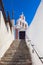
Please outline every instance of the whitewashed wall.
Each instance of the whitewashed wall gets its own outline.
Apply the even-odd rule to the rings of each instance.
[[[13,42],[14,38],[14,33],[12,28],[12,32],[11,34],[10,28],[8,23],[8,30],[10,31],[7,31],[7,29],[5,25],[4,19],[1,11],[0,12],[0,58],[1,58],[9,47],[12,42]]]
[[[33,20],[28,29],[27,30],[27,34],[30,40],[31,40],[31,44],[32,44],[33,44],[35,49],[40,57],[43,57],[43,3],[42,0],[37,10]],[[43,65],[39,59],[36,53],[34,52],[33,54],[32,51],[31,52],[31,53],[33,61],[33,65]],[[31,46],[30,44],[30,51],[31,49],[32,50],[31,47]],[[28,41],[27,44],[28,46]],[[42,60],[43,62],[43,59]]]

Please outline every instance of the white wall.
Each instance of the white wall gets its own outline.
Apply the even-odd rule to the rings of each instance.
[[[37,10],[33,20],[28,29],[27,28],[27,32],[26,32],[28,36],[31,41],[31,43],[35,45],[35,48],[37,52],[40,57],[43,57],[43,2],[41,2]],[[38,58],[35,52],[33,55],[32,53],[32,57],[34,64],[32,65],[42,65],[42,64]],[[27,44],[28,46],[28,43]],[[30,49],[31,49],[31,48],[30,47]]]
[[[13,29],[12,32],[15,40],[15,28],[14,30],[15,24],[15,20],[13,19],[11,19],[12,27]]]
[[[27,46],[29,47],[31,55],[32,61],[32,65],[43,65],[43,64],[40,60],[34,50],[34,53],[32,52],[33,48],[30,43],[32,42],[27,42]]]
[[[0,12],[0,58],[1,58],[9,47],[12,42],[13,42],[14,38],[14,33],[13,32],[11,33],[9,25],[8,24],[9,31],[7,31],[7,29],[5,25],[4,19],[1,11]],[[13,29],[12,28],[12,30],[13,30]]]

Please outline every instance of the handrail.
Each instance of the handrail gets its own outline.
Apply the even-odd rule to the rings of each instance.
[[[38,57],[43,64],[43,61],[40,59],[42,59],[39,55],[34,47],[34,46],[31,45],[33,48]]]
[[[40,57],[35,48],[33,47],[35,46],[30,43],[32,47],[35,52],[42,63],[43,63],[42,58],[43,60],[43,57]],[[28,39],[30,38],[28,37],[27,35]],[[30,39],[30,41],[31,41],[31,40]]]
[[[38,57],[43,64],[42,58],[43,60],[43,57],[40,57],[36,50],[35,51],[34,45],[31,44],[31,45]],[[26,35],[28,39],[30,42],[31,40],[29,40],[29,39],[30,38]],[[22,28],[23,27],[19,28],[22,29]],[[18,24],[18,26],[19,26],[19,25]]]

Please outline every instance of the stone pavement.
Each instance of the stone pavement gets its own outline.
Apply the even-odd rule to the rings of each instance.
[[[25,40],[20,40],[22,41],[18,40],[15,40],[11,45],[10,47],[6,52],[2,58],[0,62],[0,65],[32,65],[31,55],[29,49],[26,44]]]

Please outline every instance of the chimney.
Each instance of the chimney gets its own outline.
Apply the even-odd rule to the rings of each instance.
[[[11,32],[12,30],[12,24],[10,19],[10,15],[8,11],[8,21],[10,28]]]
[[[13,28],[15,24],[14,15],[14,9],[12,12],[12,17],[11,21]]]

